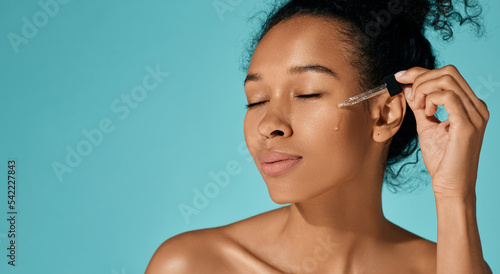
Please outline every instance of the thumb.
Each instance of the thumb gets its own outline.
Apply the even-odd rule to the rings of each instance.
[[[406,100],[408,104],[408,105],[413,113],[416,121],[417,129],[418,134],[424,130],[440,122],[435,116],[427,116],[425,113],[425,108],[417,109],[414,108],[414,101],[411,99],[412,91],[413,93],[412,86],[410,85],[403,88],[403,92],[405,95]]]

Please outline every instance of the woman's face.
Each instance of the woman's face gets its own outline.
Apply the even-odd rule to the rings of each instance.
[[[361,104],[341,110],[336,106],[346,99],[360,92],[358,71],[348,63],[344,48],[348,46],[337,29],[340,23],[322,18],[309,16],[298,16],[277,24],[262,38],[255,50],[249,68],[245,86],[246,97],[249,105],[256,104],[247,110],[244,122],[245,139],[249,150],[257,166],[267,185],[271,198],[279,204],[297,202],[317,196],[333,188],[356,182],[371,141],[372,122],[369,113]],[[294,159],[270,164],[276,160],[274,152],[291,154]]]

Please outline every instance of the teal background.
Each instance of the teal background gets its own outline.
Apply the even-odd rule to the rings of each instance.
[[[270,200],[264,183],[254,164],[242,146],[245,96],[242,84],[244,73],[240,68],[242,52],[256,25],[247,18],[266,7],[266,1],[220,0],[230,8],[219,16],[212,1],[67,1],[40,27],[34,36],[18,46],[17,54],[8,37],[9,33],[21,34],[25,16],[30,21],[42,8],[37,1],[16,1],[2,0],[0,4],[0,75],[2,106],[0,110],[0,174],[7,174],[7,160],[15,158],[17,171],[16,267],[7,266],[7,175],[2,175],[0,199],[0,273],[143,273],[154,251],[165,239],[185,231],[228,224],[279,207]],[[458,32],[453,43],[435,43],[441,63],[456,65],[478,95],[487,102],[491,115],[483,145],[477,189],[478,205],[478,220],[484,255],[495,273],[500,271],[500,183],[498,178],[500,94],[500,47],[500,2],[483,1],[487,34],[481,39],[474,39],[466,29]],[[427,184],[413,192],[393,194],[384,189],[384,210],[388,218],[397,224],[428,239],[436,240],[436,214],[431,186]],[[191,205],[195,188],[200,190],[213,180],[209,174],[226,170],[228,163],[239,166],[239,174],[231,175],[229,185],[209,200],[209,204],[186,222],[178,209],[181,204]],[[82,131],[95,129],[103,119],[109,119],[113,127],[81,162],[59,180],[52,166],[55,161],[64,164],[68,146],[74,149],[86,138]],[[113,102],[128,94],[148,75],[147,65],[169,73],[156,88],[150,91],[124,119],[112,107]]]

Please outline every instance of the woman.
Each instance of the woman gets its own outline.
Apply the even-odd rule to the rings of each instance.
[[[491,272],[483,259],[475,212],[475,187],[480,149],[489,114],[485,103],[479,100],[455,67],[447,66],[436,69],[430,45],[422,33],[425,25],[443,30],[446,40],[451,36],[451,18],[474,23],[474,16],[459,16],[449,1],[438,1],[432,5],[425,1],[308,1],[292,0],[273,12],[264,25],[251,59],[244,85],[248,103],[244,124],[245,140],[274,202],[289,205],[227,226],[184,233],[168,240],[158,248],[145,273],[487,273]],[[437,243],[426,240],[403,229],[387,220],[382,212],[381,191],[384,175],[389,179],[397,177],[393,167],[415,150],[418,143],[435,192],[438,223]],[[346,99],[381,84],[382,77],[396,73],[397,82],[407,84],[402,93],[392,97],[385,94],[347,108],[336,107]],[[441,122],[434,115],[439,104],[449,113],[449,119]],[[465,11],[472,9],[466,1]]]

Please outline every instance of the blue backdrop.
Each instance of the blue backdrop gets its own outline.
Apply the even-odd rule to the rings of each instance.
[[[71,1],[67,0],[0,1],[0,75],[2,106],[0,110],[0,184],[0,273],[142,273],[157,247],[167,238],[185,231],[228,224],[279,207],[270,200],[263,181],[244,146],[243,127],[245,97],[242,82],[246,74],[240,69],[242,52],[256,24],[247,19],[256,12],[265,8],[268,1],[218,0],[194,1]],[[451,63],[457,66],[479,97],[486,101],[491,113],[482,151],[477,189],[479,226],[485,257],[495,272],[500,272],[500,183],[498,177],[500,94],[500,47],[500,2],[490,0],[483,3],[487,36],[475,40],[466,29],[458,32],[453,43],[434,42],[442,66]],[[431,186],[426,185],[409,194],[392,194],[384,189],[384,209],[387,217],[397,224],[428,239],[436,240],[436,215]],[[225,183],[201,204],[192,204],[197,193],[218,180]],[[8,160],[15,161],[16,198],[8,197]],[[15,251],[15,267],[9,265],[9,254]],[[193,208],[191,215],[181,214],[180,208]],[[16,204],[10,209],[8,202],[13,200]],[[16,239],[10,236],[13,227]],[[15,249],[10,244],[15,239]]]

